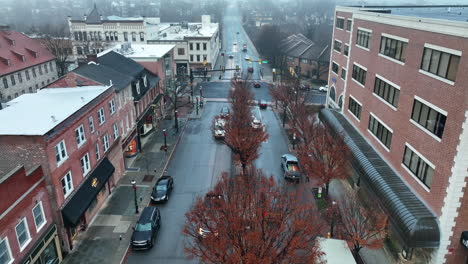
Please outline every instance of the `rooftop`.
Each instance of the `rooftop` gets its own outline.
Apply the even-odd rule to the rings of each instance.
[[[124,43],[126,44],[117,45],[113,47],[98,54],[99,57],[111,51],[116,52],[128,58],[133,58],[131,59],[140,58],[161,58],[174,48],[176,46],[173,44],[142,44]]]
[[[217,32],[219,27],[218,23],[213,23],[163,23],[155,25],[149,25],[148,28],[149,35],[148,40],[184,40],[185,38],[196,37],[211,37]]]
[[[0,76],[15,72],[39,64],[55,59],[52,53],[48,51],[40,41],[30,38],[23,34],[15,31],[5,30],[4,31],[0,30]]]
[[[397,15],[417,17],[446,20],[464,22],[468,22],[468,5],[430,5],[426,6],[369,6],[359,7],[360,10],[365,11],[377,12]]]
[[[45,134],[65,120],[84,106],[106,91],[111,86],[83,86],[85,87],[65,88],[53,88],[40,90],[36,93],[22,95],[8,102],[8,107],[0,111],[0,123],[3,123],[0,127],[0,135],[18,135],[41,136]]]

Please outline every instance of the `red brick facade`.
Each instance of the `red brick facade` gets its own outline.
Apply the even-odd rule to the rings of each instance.
[[[332,49],[331,61],[339,65],[338,75],[334,73],[330,66],[329,85],[335,89],[335,102],[329,97],[326,102],[333,107],[338,107],[339,99],[343,94],[342,112],[348,119],[387,162],[422,201],[439,217],[443,217],[443,207],[447,205],[444,198],[448,196],[449,180],[453,175],[452,170],[455,164],[454,159],[459,151],[460,136],[463,132],[462,126],[466,121],[465,114],[468,108],[468,91],[465,86],[468,81],[468,62],[466,54],[468,54],[468,38],[464,36],[456,36],[449,33],[436,32],[450,27],[449,22],[441,26],[430,20],[427,25],[428,31],[419,30],[416,22],[412,21],[404,23],[388,14],[380,22],[374,13],[368,16],[358,11],[358,16],[351,9],[337,8],[336,18],[344,18],[344,29],[339,29],[335,25],[332,44],[337,40],[342,42],[341,53]],[[424,48],[428,44],[461,52],[461,56],[455,80],[452,84],[420,72]],[[411,120],[415,96],[446,112],[447,119],[441,140]],[[410,145],[434,165],[434,173],[432,183],[429,188],[423,185],[419,179],[411,174],[402,164],[406,143]],[[453,253],[447,255],[446,263],[466,263],[468,255],[466,248],[462,248],[459,241],[461,232],[468,230],[466,220],[468,216],[467,195],[463,195],[462,204],[457,210],[460,214],[452,236],[450,248],[454,248]],[[403,64],[380,54],[382,33],[407,39],[406,59]],[[400,87],[398,106],[394,108],[373,92],[376,75],[381,76]],[[386,148],[368,129],[370,112],[393,131],[390,148]],[[352,77],[354,62],[367,68],[365,86],[358,84]],[[356,41],[358,28],[371,32],[368,50],[358,47]],[[359,121],[349,110],[350,97],[357,101],[362,107]],[[343,54],[344,44],[350,44],[349,57]],[[346,31],[346,22],[352,18],[352,27],[350,31]],[[346,68],[346,81],[341,78],[341,69]],[[443,233],[441,243],[443,246]]]

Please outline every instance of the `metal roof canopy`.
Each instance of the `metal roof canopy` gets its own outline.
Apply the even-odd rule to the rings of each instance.
[[[399,235],[407,247],[414,248],[438,248],[440,241],[440,234],[437,219],[434,215],[423,203],[409,188],[405,183],[376,152],[346,119],[338,112],[328,109],[322,109],[319,114],[320,120],[324,122],[336,132],[343,134],[346,143],[350,149],[353,157],[351,164],[361,175],[365,182],[379,198],[382,205],[386,209],[390,219]]]

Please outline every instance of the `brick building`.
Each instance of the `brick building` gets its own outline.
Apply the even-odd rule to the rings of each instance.
[[[0,110],[2,104],[22,94],[35,92],[57,79],[57,68],[54,55],[44,47],[40,41],[32,39],[21,33],[10,30],[8,27],[0,27]]]
[[[45,176],[42,170],[41,166],[33,166],[27,172],[23,164],[13,163],[6,163],[0,160],[0,263],[60,263],[62,259],[60,242],[57,236],[57,229],[53,217],[52,208],[46,186]]]
[[[448,7],[433,7],[365,8],[337,7],[332,45],[327,106],[320,114],[321,119],[335,130],[344,133],[353,154],[351,162],[354,180],[367,188],[384,207],[389,215],[391,226],[390,238],[396,242],[402,257],[426,263],[468,263],[468,248],[460,242],[463,232],[468,230],[468,195],[465,190],[468,167],[468,84],[468,12],[461,7]]]
[[[121,119],[116,109],[117,101],[113,87],[107,86],[43,89],[37,93],[23,95],[11,101],[9,106],[0,112],[0,121],[2,125],[0,129],[0,159],[3,164],[24,164],[27,170],[36,165],[41,165],[44,172],[55,220],[57,224],[59,234],[66,250],[70,250],[73,246],[73,239],[76,234],[89,223],[113,188],[123,174],[124,168],[120,143],[121,131],[118,124]]]

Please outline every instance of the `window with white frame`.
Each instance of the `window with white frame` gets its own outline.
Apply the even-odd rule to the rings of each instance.
[[[335,24],[337,28],[342,29],[344,29],[344,23],[345,19],[343,18],[341,18],[337,17],[336,20],[336,24]]]
[[[103,147],[105,153],[109,148],[110,146],[108,134],[105,134],[103,137]]]
[[[100,149],[99,144],[96,144],[95,147],[96,159],[97,161],[100,160]]]
[[[379,141],[387,147],[387,149],[390,149],[392,136],[392,131],[391,131],[385,126],[376,118],[371,114],[369,120],[368,128],[371,133],[378,138]]]
[[[356,45],[366,48],[369,48],[371,34],[370,32],[358,29],[357,32]]]
[[[332,71],[337,74],[338,74],[339,69],[339,65],[337,63],[333,62],[332,63]]]
[[[46,223],[46,221],[44,212],[42,204],[42,201],[39,201],[37,205],[32,209],[36,230],[39,231]]]
[[[4,264],[8,264],[13,262],[14,259],[13,259],[7,236],[4,239],[0,238],[0,263]]]
[[[413,108],[411,118],[414,121],[436,136],[442,138],[444,130],[447,117],[445,113],[441,113],[422,102],[421,102],[414,98]]]
[[[342,43],[340,41],[336,40],[334,40],[334,50],[338,52],[341,52]]]
[[[346,31],[351,31],[352,25],[352,20],[351,19],[347,19],[346,27]]]
[[[434,174],[434,169],[433,165],[429,164],[426,160],[406,144],[402,162],[405,167],[409,169],[413,175],[417,177],[423,184],[429,188],[431,187],[432,182]]]
[[[355,64],[353,66],[352,78],[358,82],[359,83],[363,85],[365,85],[366,77],[366,70],[362,68]]]
[[[83,173],[83,177],[87,175],[91,169],[90,164],[89,153],[86,153],[80,160],[82,172]]]
[[[94,133],[95,129],[94,122],[94,120],[92,116],[91,115],[88,119],[89,123],[89,125],[91,133]]]
[[[69,171],[61,180],[62,188],[64,196],[64,198],[66,198],[70,195],[74,188],[73,186],[72,177],[71,171]]]
[[[403,41],[384,36],[381,36],[381,41],[380,54],[382,54],[386,56],[397,60],[403,62],[405,62],[406,56],[407,43]]]
[[[105,121],[105,117],[104,108],[100,108],[97,113],[98,114],[99,124],[100,125],[102,125]]]
[[[113,98],[110,102],[109,100],[109,107],[110,113],[111,115],[115,113],[115,103]]]
[[[16,226],[15,229],[18,242],[20,247],[20,251],[21,251],[28,245],[31,240],[31,238],[28,225],[27,226],[27,221],[26,217],[23,217]]]
[[[114,123],[113,126],[113,131],[114,139],[117,139],[119,135],[119,132],[118,127],[116,123]]]
[[[427,47],[425,46],[421,63],[421,70],[428,72],[443,78],[451,81],[455,81],[459,63],[460,61],[460,56],[446,52],[441,51]]]
[[[56,145],[54,149],[55,149],[55,153],[57,164],[60,164],[65,161],[68,157],[64,140],[62,140]]]
[[[84,127],[85,126],[81,125],[75,130],[76,141],[79,148],[85,141],[86,141]]]
[[[356,101],[351,97],[349,97],[349,101],[348,108],[353,115],[359,120],[360,120],[362,106]]]
[[[377,77],[375,79],[374,94],[378,95],[381,98],[396,108],[397,106],[398,108],[399,93],[399,89],[384,81]]]
[[[347,56],[349,55],[349,45],[347,44],[345,44],[344,49],[344,55]]]
[[[346,69],[342,68],[341,73],[341,77],[344,81],[346,78]]]

